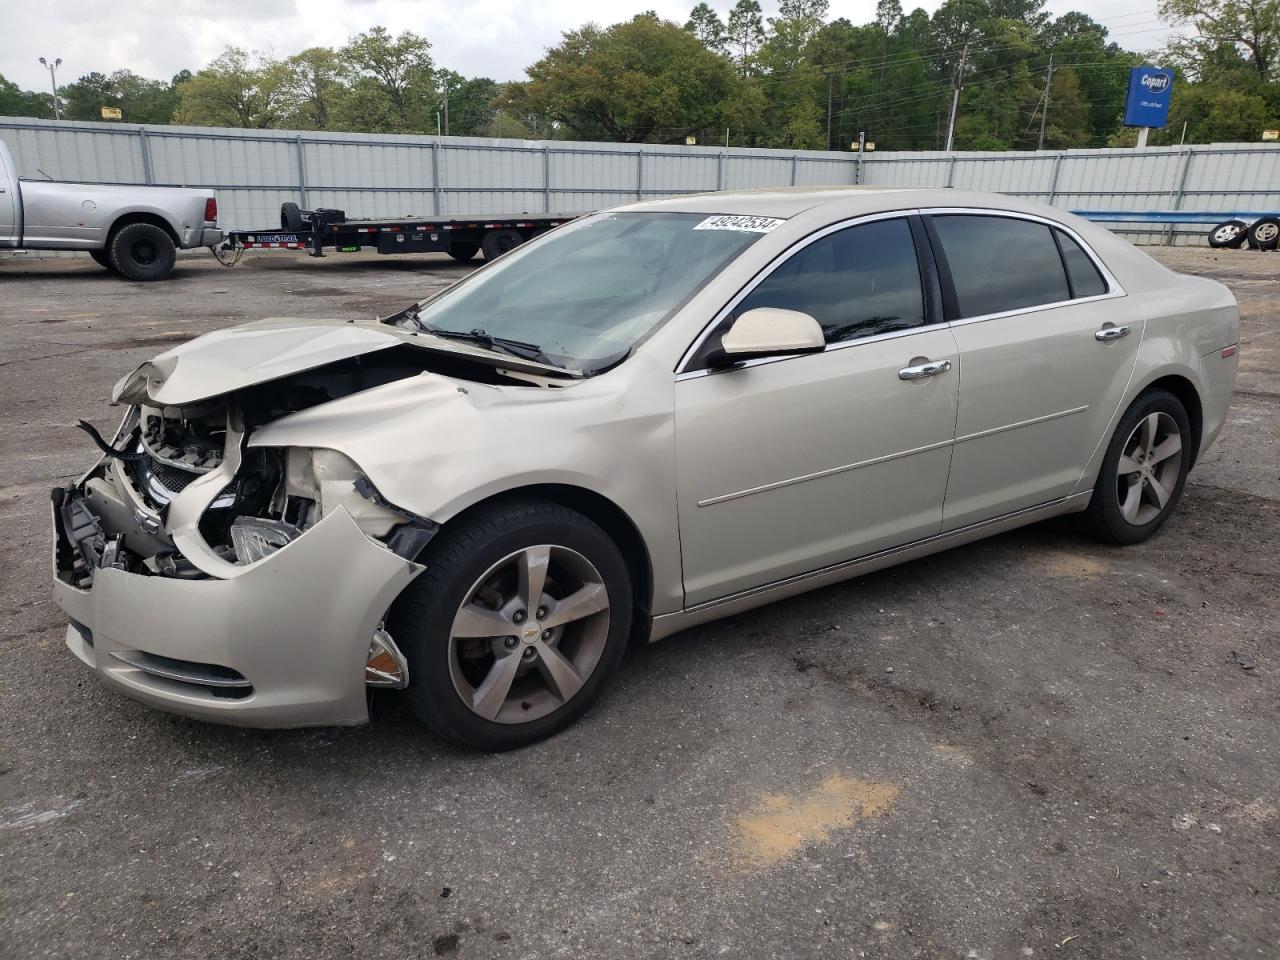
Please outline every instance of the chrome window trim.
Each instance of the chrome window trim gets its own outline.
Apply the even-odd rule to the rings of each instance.
[[[908,208],[863,215],[836,222],[798,240],[771,261],[723,307],[717,312],[682,355],[676,369],[675,380],[679,381],[774,363],[811,355],[802,353],[759,358],[725,368],[688,370],[688,365],[711,333],[733,309],[792,255],[832,233],[860,224],[915,215],[978,215],[1030,221],[1061,230],[1077,243],[1099,272],[1109,289],[1103,294],[1035,305],[1011,310],[919,326],[827,345],[820,353],[826,353],[859,345],[904,337],[943,327],[954,327],[1054,309],[1070,305],[1083,304],[1125,297],[1127,293],[1114,275],[1085,239],[1071,227],[1055,219],[1031,213],[994,208],[968,207],[933,207],[929,208]]]
[[[707,339],[721,322],[748,296],[794,254],[831,234],[853,226],[889,219],[903,219],[921,212],[916,207],[861,215],[828,225],[796,241],[762,268],[727,304],[717,311],[682,355],[676,369],[676,381],[732,371],[812,355],[807,353],[785,354],[774,357],[762,357],[725,368],[689,370],[688,365]],[[827,345],[820,353],[825,353],[855,345],[900,337],[942,327],[943,323],[925,323],[919,326]],[[922,306],[925,302],[924,277],[921,276]]]
[[[1061,230],[1077,243],[1099,272],[1108,288],[1104,294],[1057,301],[948,321],[947,326],[954,327],[1054,309],[1070,305],[1083,304],[1125,297],[1127,293],[1114,275],[1083,237],[1070,227],[1054,219],[1030,213],[989,208],[955,207],[937,207],[933,208],[921,208],[919,212],[924,216],[969,215],[1025,220]]]

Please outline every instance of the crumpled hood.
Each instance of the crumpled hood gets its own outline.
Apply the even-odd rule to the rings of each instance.
[[[150,403],[167,407],[191,404],[349,358],[407,344],[424,349],[462,355],[499,368],[563,376],[567,371],[514,357],[500,356],[471,345],[383,324],[325,319],[279,317],[270,318],[207,334],[162,353],[120,380],[113,389],[112,400],[117,403]]]

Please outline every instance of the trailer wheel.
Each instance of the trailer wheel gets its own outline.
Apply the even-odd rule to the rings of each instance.
[[[112,268],[127,279],[138,281],[152,281],[164,278],[172,271],[176,261],[176,248],[172,237],[163,229],[155,224],[142,222],[127,224],[114,233],[109,242],[107,250]]]
[[[304,229],[304,223],[299,205],[292,202],[286,202],[281,204],[281,227],[285,232],[298,233]]]
[[[521,244],[524,240],[516,230],[508,229],[489,231],[484,237],[481,244],[481,248],[486,262],[491,261]]]
[[[480,249],[480,244],[476,243],[453,243],[447,252],[449,256],[458,261],[467,261],[473,259]]]
[[[1228,220],[1212,228],[1208,235],[1208,241],[1211,248],[1226,248],[1237,249],[1244,244],[1247,232],[1247,224],[1240,220]]]
[[[1253,223],[1248,232],[1248,239],[1252,247],[1263,250],[1273,250],[1280,246],[1280,218],[1274,217],[1263,217]]]

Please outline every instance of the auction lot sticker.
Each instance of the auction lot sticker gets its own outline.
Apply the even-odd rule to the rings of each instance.
[[[767,217],[739,215],[716,215],[706,219],[695,226],[693,230],[729,230],[746,232],[767,233],[784,223],[786,220]]]

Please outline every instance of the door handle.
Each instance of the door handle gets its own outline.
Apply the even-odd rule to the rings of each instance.
[[[951,370],[951,360],[941,360],[939,361],[930,361],[902,368],[898,372],[899,379],[906,381],[914,381],[928,378]]]
[[[1130,326],[1120,326],[1108,325],[1096,331],[1094,335],[1096,341],[1105,342],[1122,338],[1128,336],[1130,332]]]

